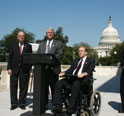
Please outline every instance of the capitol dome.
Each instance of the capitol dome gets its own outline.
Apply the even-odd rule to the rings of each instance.
[[[108,47],[113,48],[116,44],[120,44],[120,38],[118,32],[112,25],[111,17],[110,15],[109,20],[108,27],[104,29],[103,34],[102,32],[101,40],[99,44],[101,47]]]

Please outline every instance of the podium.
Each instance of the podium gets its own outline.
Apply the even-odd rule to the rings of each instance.
[[[48,101],[46,99],[47,97],[45,96],[45,92],[48,91],[47,88],[47,86],[45,74],[45,69],[46,65],[53,66],[59,66],[60,64],[59,60],[52,54],[38,54],[27,53],[23,54],[23,63],[26,64],[34,65],[34,88],[33,92],[34,90],[33,95],[33,115],[38,116],[40,116],[45,112],[46,108],[45,109],[46,102],[44,101]]]

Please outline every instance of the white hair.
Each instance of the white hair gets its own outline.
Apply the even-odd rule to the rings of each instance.
[[[54,33],[54,29],[51,27],[49,27],[46,32],[49,30],[52,30]]]

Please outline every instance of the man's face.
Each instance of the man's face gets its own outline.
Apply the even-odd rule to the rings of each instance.
[[[48,40],[51,40],[52,39],[54,35],[54,31],[50,29],[48,29],[47,32],[47,36]]]
[[[20,31],[17,36],[18,41],[21,43],[24,41],[25,36],[24,32],[22,32]]]
[[[80,47],[78,53],[80,58],[82,58],[86,56],[87,54],[87,52],[86,52],[84,47]]]

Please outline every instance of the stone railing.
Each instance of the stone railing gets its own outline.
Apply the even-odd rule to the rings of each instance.
[[[9,89],[9,80],[10,80],[7,70],[7,63],[6,62],[4,63],[5,62],[0,62],[0,91],[10,90]]]
[[[94,77],[99,76],[99,75],[102,76],[102,75],[105,76],[114,76],[122,74],[121,73],[121,68],[116,66],[96,66],[95,68]],[[7,69],[7,63],[0,62],[0,91],[10,90],[9,89],[9,83],[10,79],[6,69]],[[61,65],[62,71],[68,70],[67,69],[71,66],[69,65]],[[32,78],[32,75],[31,76]]]
[[[100,75],[100,76],[104,75],[102,76],[112,76],[121,75],[121,71],[122,71],[121,67],[115,66],[96,66],[95,69],[94,76]]]
[[[94,74],[93,72],[94,76],[100,75],[103,76],[101,75],[108,76],[114,76],[122,74],[121,73],[121,67],[115,66],[97,66],[96,65],[95,70]],[[62,71],[68,70],[67,69],[71,66],[69,65],[61,65]]]

